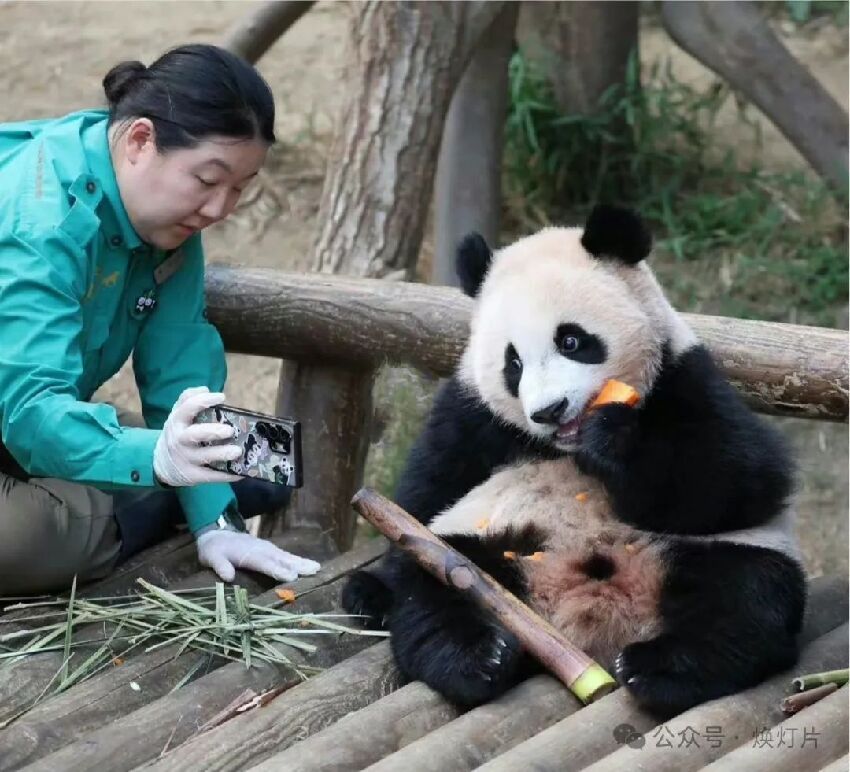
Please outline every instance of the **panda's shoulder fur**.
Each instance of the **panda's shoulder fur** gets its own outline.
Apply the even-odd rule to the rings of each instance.
[[[666,349],[658,378],[637,415],[640,440],[628,462],[629,474],[605,478],[619,517],[641,528],[671,533],[709,534],[757,526],[769,522],[786,508],[794,487],[794,462],[784,436],[752,411],[720,371],[706,347],[700,343],[674,356]],[[675,475],[658,475],[658,469],[675,469]]]

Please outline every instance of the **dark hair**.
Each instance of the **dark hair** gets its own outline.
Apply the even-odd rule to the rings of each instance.
[[[269,86],[252,65],[230,52],[216,46],[204,44],[189,44],[170,50],[148,67],[137,61],[123,62],[113,67],[102,80],[109,107],[109,125],[128,119],[143,117],[151,120],[155,127],[157,148],[161,151],[194,146],[207,137],[215,135],[243,139],[261,138],[270,144],[274,142],[274,100]]]

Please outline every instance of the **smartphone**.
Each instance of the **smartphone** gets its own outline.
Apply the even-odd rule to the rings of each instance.
[[[234,427],[237,431],[236,439],[220,441],[214,444],[236,444],[242,447],[242,455],[234,461],[210,463],[211,468],[242,476],[261,479],[295,488],[301,487],[303,483],[300,425],[298,421],[252,412],[226,405],[219,405],[202,411],[195,419],[195,423],[221,423]]]

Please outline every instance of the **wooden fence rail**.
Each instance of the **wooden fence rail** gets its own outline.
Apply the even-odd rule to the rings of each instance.
[[[467,337],[471,301],[457,289],[410,283],[348,278],[334,275],[286,273],[268,269],[252,269],[211,266],[207,273],[208,314],[222,334],[229,351],[348,366],[357,370],[387,362],[411,365],[442,376],[452,373]],[[690,314],[684,314],[723,370],[759,412],[834,420],[848,419],[848,336],[847,331]]]

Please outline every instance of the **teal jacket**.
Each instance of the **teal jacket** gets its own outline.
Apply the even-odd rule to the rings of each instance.
[[[123,208],[108,148],[106,111],[86,111],[55,120],[0,124],[0,438],[10,453],[30,476],[59,478],[106,489],[117,487],[154,487],[153,452],[162,427],[177,397],[187,387],[205,385],[214,391],[222,390],[227,371],[222,340],[204,316],[204,259],[199,233],[181,246],[182,259],[142,244]],[[113,406],[88,401],[97,388],[118,371],[131,353],[147,429],[120,427]],[[190,528],[195,531],[211,523],[235,500],[230,485],[222,483],[177,489]],[[153,273],[165,261],[178,270]]]

